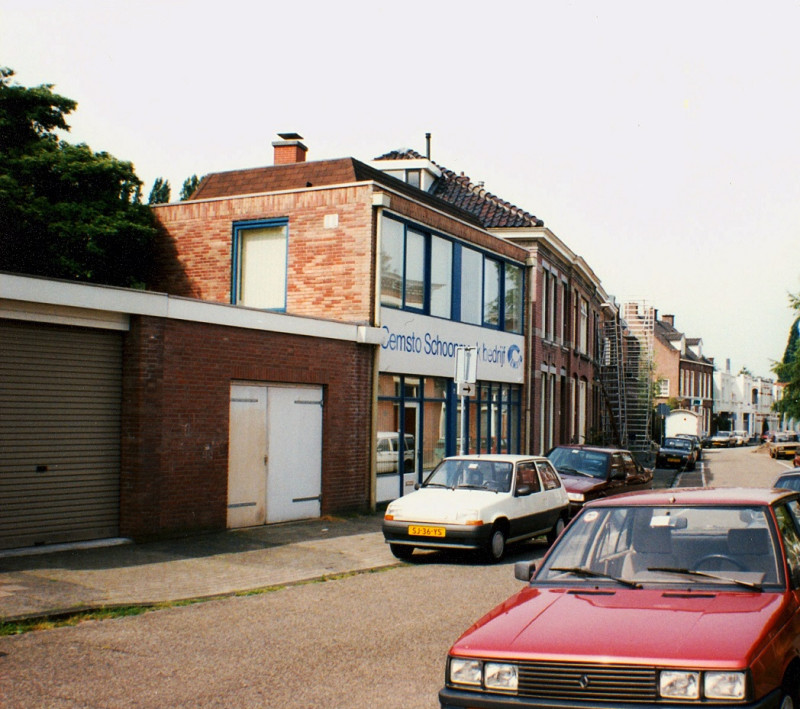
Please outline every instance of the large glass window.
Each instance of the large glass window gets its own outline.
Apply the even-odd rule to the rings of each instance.
[[[482,314],[483,255],[479,252],[468,248],[462,248],[461,271],[461,321],[474,324],[481,324]]]
[[[502,263],[496,260],[485,256],[484,261],[483,315],[484,324],[496,327],[500,325],[500,307]]]
[[[505,285],[504,304],[505,330],[510,332],[521,333],[522,329],[523,294],[523,268],[509,264],[505,264]]]
[[[406,237],[405,283],[405,306],[414,309],[423,309],[425,304],[425,253],[426,239],[424,234],[407,228]]]
[[[404,256],[405,242],[404,228],[401,223],[390,219],[382,220],[381,243],[381,304],[390,306],[401,307],[403,303]]]
[[[452,317],[452,243],[439,237],[431,236],[431,260],[430,315],[448,318]]]
[[[381,222],[381,242],[380,265],[381,276],[380,299],[382,305],[418,311],[438,317],[456,319],[461,322],[500,329],[522,334],[524,301],[523,292],[524,269],[520,266],[512,264],[438,235],[427,232],[385,215]]]
[[[400,491],[402,482],[398,474],[401,468],[406,473],[416,471],[420,482],[444,457],[458,453],[460,449],[460,398],[456,394],[454,382],[446,378],[406,376],[384,373],[379,378],[378,422],[379,432],[377,469],[379,489],[388,490],[392,498]],[[519,453],[521,443],[521,387],[516,385],[482,382],[478,385],[479,395],[467,400],[468,452]],[[403,464],[403,450],[394,442],[403,440],[414,441],[414,451],[410,452],[411,442],[405,446],[405,455],[413,460],[414,466]],[[415,466],[421,462],[421,469]]]
[[[269,309],[286,309],[286,297],[288,248],[288,222],[284,220],[270,220],[270,221],[247,223],[234,226],[232,302],[250,307]]]

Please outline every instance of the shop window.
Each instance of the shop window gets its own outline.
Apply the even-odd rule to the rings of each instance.
[[[234,225],[232,302],[254,308],[285,310],[286,304],[288,246],[288,220],[269,220],[265,221]]]

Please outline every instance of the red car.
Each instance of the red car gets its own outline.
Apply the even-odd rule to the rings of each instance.
[[[474,624],[449,650],[445,686],[439,693],[441,707],[582,709],[656,706],[671,709],[691,707],[800,707],[800,493],[784,489],[671,489],[631,493],[587,503],[535,570],[532,562],[517,562],[514,572],[527,586]]]

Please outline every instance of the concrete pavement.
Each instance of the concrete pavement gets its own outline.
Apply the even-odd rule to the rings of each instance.
[[[0,553],[0,622],[43,617],[63,616],[87,610],[130,605],[142,605],[216,597],[298,583],[335,575],[399,565],[384,542],[380,527],[382,518],[380,514],[309,520],[140,544],[111,540],[100,544],[30,549]],[[656,471],[656,487],[670,487],[679,480],[678,471]],[[700,474],[684,473],[679,477],[682,486],[701,485]]]

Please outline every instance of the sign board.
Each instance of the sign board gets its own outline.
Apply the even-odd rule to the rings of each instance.
[[[662,416],[668,416],[671,410],[668,404],[662,403],[657,405],[657,415]]]
[[[457,395],[461,397],[472,397],[476,396],[478,387],[476,383],[472,382],[457,382]]]
[[[510,333],[413,313],[393,308],[381,307],[381,327],[383,334],[380,350],[380,371],[386,373],[401,373],[448,378],[453,377],[456,352],[459,347],[474,347],[481,379],[486,381],[519,384],[523,384],[525,347],[523,335]]]
[[[473,347],[458,347],[456,349],[454,381],[459,385],[464,384],[475,384],[477,380],[477,348]]]

